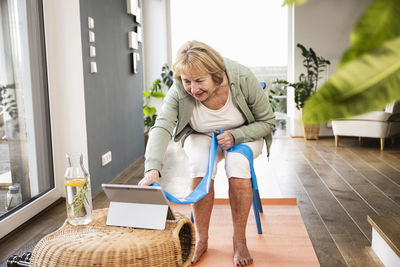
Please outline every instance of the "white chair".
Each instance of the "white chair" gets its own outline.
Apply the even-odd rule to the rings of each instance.
[[[340,120],[336,120],[332,121],[332,125],[333,131],[335,138],[335,146],[339,146],[339,136],[359,136],[359,143],[361,143],[361,137],[380,138],[380,142],[381,150],[385,149],[384,148],[385,138],[392,137],[395,135],[400,133],[400,122],[387,122],[388,118],[394,113],[400,113],[400,102],[396,102],[386,106],[385,110],[380,111],[376,111],[368,113],[362,115]]]

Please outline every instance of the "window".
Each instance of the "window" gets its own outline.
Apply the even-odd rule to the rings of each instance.
[[[288,12],[287,7],[282,7],[282,1],[251,0],[247,1],[231,0],[171,0],[170,8],[171,26],[171,39],[172,59],[174,59],[177,51],[181,45],[190,40],[197,40],[209,44],[224,56],[235,60],[251,69],[260,81],[267,82],[266,93],[273,87],[272,82],[277,79],[287,79],[288,45]],[[286,91],[275,87],[276,95],[272,96],[276,99],[277,128],[274,136],[288,135],[286,119]]]
[[[37,208],[31,204],[49,192],[54,188],[54,183],[52,165],[47,85],[41,0],[29,1],[14,1],[0,0],[0,137],[0,238],[21,224],[33,214],[23,215],[24,208],[30,205],[28,213],[36,212]],[[13,216],[18,215],[18,221],[12,221]]]

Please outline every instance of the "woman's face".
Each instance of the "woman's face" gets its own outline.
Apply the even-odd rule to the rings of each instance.
[[[209,74],[187,75],[181,74],[182,83],[184,86],[186,91],[196,99],[202,102],[208,99],[214,92],[217,87],[214,82],[211,75]]]

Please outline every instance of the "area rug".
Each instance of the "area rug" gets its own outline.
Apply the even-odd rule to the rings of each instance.
[[[253,210],[250,212],[247,229],[247,245],[255,262],[250,266],[319,266],[318,260],[315,253],[308,235],[295,199],[262,199],[264,213],[260,215],[263,231],[263,235],[258,235]],[[200,262],[195,266],[204,267],[210,267],[215,266],[220,267],[233,267],[232,252],[232,236],[233,230],[231,218],[231,213],[228,199],[215,199],[210,225],[208,250],[203,256]],[[172,209],[188,216],[190,215],[190,205],[181,205],[173,204]]]

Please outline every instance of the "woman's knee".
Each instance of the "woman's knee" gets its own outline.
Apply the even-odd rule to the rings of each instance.
[[[234,177],[241,178],[251,178],[251,174],[249,161],[245,156],[239,153],[228,152],[226,155],[225,166],[226,174],[228,178]],[[261,138],[255,141],[246,143],[244,144],[249,146],[253,153],[254,159],[258,157],[261,154],[263,146],[263,139]]]
[[[250,166],[247,158],[243,155],[239,153],[227,153],[225,161],[225,169],[227,177],[229,178],[233,177],[238,178],[251,178]]]

